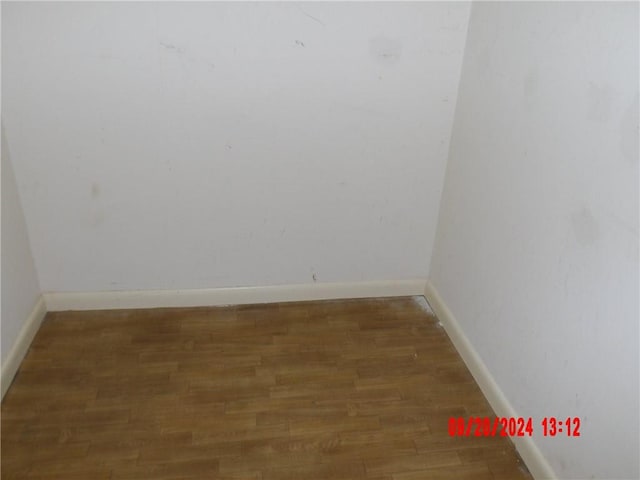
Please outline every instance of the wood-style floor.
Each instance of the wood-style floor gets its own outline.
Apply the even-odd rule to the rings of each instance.
[[[260,305],[238,307],[49,313],[1,406],[1,479],[186,479],[397,480],[440,479],[507,480],[530,479],[507,438],[451,437],[448,432],[448,417],[493,416],[492,410],[436,319],[413,297]]]

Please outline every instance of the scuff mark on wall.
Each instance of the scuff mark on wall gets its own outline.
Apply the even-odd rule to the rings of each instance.
[[[167,43],[160,41],[159,44],[164,48],[175,53],[182,54],[185,52],[185,49],[177,46],[173,44]]]
[[[311,15],[305,11],[300,8],[298,8],[300,12],[304,14],[304,15],[318,23],[324,27],[326,24],[322,21],[319,19]]]
[[[402,42],[398,40],[392,39],[382,36],[377,36],[379,37],[372,38],[369,43],[369,49],[371,54],[379,63],[392,64],[397,62],[401,56],[402,50]]]

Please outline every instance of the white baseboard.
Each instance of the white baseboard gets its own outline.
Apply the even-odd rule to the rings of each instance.
[[[502,417],[515,417],[519,416],[509,401],[506,397],[477,352],[465,334],[461,326],[432,283],[428,280],[424,294],[428,302],[475,379],[497,416]],[[534,478],[539,480],[544,479],[557,479],[553,470],[538,448],[532,437],[513,437],[512,441]]]
[[[3,398],[14,378],[28,350],[30,345],[38,330],[47,312],[44,299],[41,295],[21,330],[6,359],[2,364],[0,375],[1,398]]]
[[[333,299],[423,295],[426,283],[426,279],[411,279],[409,280],[333,283],[286,285],[254,287],[239,287],[206,289],[164,290],[105,291],[97,292],[52,292],[43,294],[48,311],[82,310],[179,307],[233,305]]]

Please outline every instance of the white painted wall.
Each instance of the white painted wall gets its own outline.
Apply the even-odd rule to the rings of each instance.
[[[560,478],[638,478],[638,411],[638,334],[638,3],[532,3],[506,2],[473,4],[430,278],[518,414],[533,418],[579,416],[582,420],[581,438],[544,438],[538,423],[533,438]]]
[[[40,289],[34,264],[29,244],[25,222],[16,184],[8,147],[5,137],[4,128],[2,128],[1,159],[1,253],[0,257],[1,265],[1,295],[0,342],[2,365],[6,360],[25,323],[31,314],[40,296]]]
[[[3,113],[42,289],[46,291],[79,291],[194,288],[313,283],[358,281],[426,278],[432,249],[469,10],[467,3],[307,3],[2,3]]]

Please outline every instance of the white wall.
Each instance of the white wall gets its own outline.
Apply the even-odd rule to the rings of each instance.
[[[539,419],[544,416],[582,418],[582,437],[544,438],[538,423],[533,438],[560,478],[638,478],[638,362],[638,3],[528,3],[475,3],[472,10],[430,278],[518,414]]]
[[[1,157],[1,190],[2,194],[1,209],[1,303],[0,336],[1,358],[3,366],[25,323],[31,314],[40,296],[40,289],[33,260],[30,249],[24,217],[16,186],[14,174],[3,127],[2,132]]]
[[[467,3],[360,4],[318,3],[16,3],[2,3],[3,113],[41,285],[44,291],[78,291],[194,288],[309,283],[334,282],[426,278],[433,243],[469,10]]]

